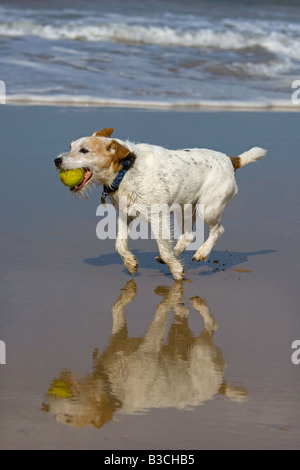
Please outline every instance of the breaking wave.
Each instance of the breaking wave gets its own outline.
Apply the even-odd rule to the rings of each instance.
[[[230,50],[257,49],[263,49],[275,55],[280,55],[298,61],[300,57],[300,25],[289,25],[288,30],[286,24],[280,23],[272,24],[258,20],[256,24],[231,20],[225,21],[217,28],[202,25],[197,28],[172,27],[168,25],[159,25],[131,24],[131,22],[110,22],[104,21],[92,24],[85,24],[81,21],[75,22],[68,22],[61,24],[42,24],[28,20],[20,21],[0,22],[0,37],[13,37],[32,36],[54,41],[59,40],[94,42],[101,41],[120,42],[130,44],[152,44],[169,47],[211,48],[222,50]]]

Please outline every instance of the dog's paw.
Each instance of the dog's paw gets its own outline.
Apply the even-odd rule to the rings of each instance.
[[[162,257],[158,256],[154,259],[160,264],[167,264],[160,258]]]
[[[184,269],[181,263],[179,262],[177,263],[175,263],[169,266],[171,272],[173,276],[176,281],[180,281],[183,280],[185,274]]]
[[[210,255],[203,252],[196,252],[192,259],[192,261],[196,261],[199,262],[207,260],[209,256]]]
[[[195,309],[199,308],[204,305],[205,306],[207,306],[206,300],[197,296],[190,298],[191,301]]]
[[[121,289],[122,293],[123,294],[130,299],[134,299],[136,295],[137,291],[137,287],[135,282],[132,278],[130,281],[128,281],[125,287]]]
[[[124,259],[124,263],[130,274],[134,275],[138,271],[138,267],[139,265],[137,260],[135,256],[131,256],[133,257],[128,257]]]
[[[173,278],[174,276],[175,281],[182,281],[184,278],[185,274],[184,270],[179,271],[181,272],[172,272]]]

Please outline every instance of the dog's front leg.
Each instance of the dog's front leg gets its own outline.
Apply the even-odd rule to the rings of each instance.
[[[118,231],[116,241],[116,250],[122,258],[125,265],[129,272],[133,275],[137,272],[138,268],[138,262],[135,256],[131,252],[128,247],[129,229],[129,225],[133,219],[132,217],[128,217],[127,213],[123,212],[120,212],[118,220]]]

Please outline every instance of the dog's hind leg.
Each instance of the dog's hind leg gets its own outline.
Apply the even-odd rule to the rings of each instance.
[[[181,208],[181,213],[175,212],[175,219],[176,217],[178,227],[180,227],[182,232],[178,239],[177,243],[174,249],[174,253],[176,257],[179,257],[183,252],[193,241],[194,237],[193,228],[195,224],[196,220],[196,205],[188,205]]]
[[[184,276],[184,271],[182,263],[178,260],[174,254],[173,247],[171,241],[162,239],[156,239],[159,250],[160,258],[163,262],[163,264],[167,264],[175,280],[182,280]]]
[[[206,206],[204,209],[204,214],[202,214],[205,222],[210,230],[209,235],[207,239],[197,251],[193,257],[193,261],[201,261],[206,260],[209,256],[214,246],[218,240],[224,232],[224,228],[220,223],[223,212],[227,204],[223,203],[225,204],[219,206],[217,210],[214,205]]]
[[[183,206],[180,210],[180,212],[176,211],[174,213],[177,225],[177,230],[179,229],[180,234],[178,237],[177,242],[174,248],[174,255],[178,258],[193,241],[194,237],[193,228],[195,224],[196,220],[196,206],[188,205],[187,211]],[[159,255],[158,257],[155,258],[158,263],[165,264]]]
[[[170,219],[168,215],[163,213],[158,213],[156,214],[151,214],[150,224],[156,239],[159,250],[160,255],[158,260],[163,264],[167,264],[175,280],[182,280],[184,275],[184,271],[183,266],[180,261],[176,258],[173,247],[171,239]]]
[[[208,239],[204,242],[204,243],[197,251],[193,257],[194,262],[195,261],[201,261],[206,260],[209,256],[215,244],[225,231],[223,226],[218,222],[218,223],[209,224],[210,231]]]
[[[212,190],[213,194],[208,194],[206,201],[202,201],[202,206],[204,210],[202,214],[205,223],[206,223],[210,230],[208,238],[194,255],[193,260],[198,261],[206,260],[209,256],[214,246],[224,232],[224,228],[221,224],[221,218],[224,211],[237,192],[237,187],[235,181],[228,180],[225,185],[221,185],[218,187],[213,187]]]

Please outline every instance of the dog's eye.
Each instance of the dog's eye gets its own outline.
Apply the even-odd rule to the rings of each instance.
[[[85,154],[89,152],[90,151],[85,148],[81,148],[83,149],[80,149],[80,153],[81,153]]]

